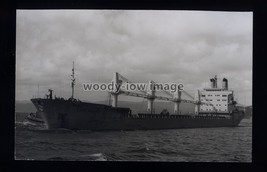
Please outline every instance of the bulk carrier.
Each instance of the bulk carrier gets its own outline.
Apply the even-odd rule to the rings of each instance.
[[[228,89],[228,80],[223,77],[221,89],[217,87],[217,77],[211,78],[210,81],[210,87],[202,90],[197,90],[194,100],[187,100],[181,99],[181,94],[186,91],[176,91],[174,94],[168,93],[170,97],[157,96],[154,90],[150,90],[144,93],[136,93],[124,91],[114,92],[110,92],[110,101],[108,105],[84,102],[74,98],[74,87],[75,83],[74,70],[74,62],[71,76],[72,84],[72,96],[68,99],[53,97],[53,90],[49,89],[49,94],[44,98],[35,98],[31,99],[32,102],[37,109],[36,115],[41,116],[47,129],[51,129],[64,128],[74,130],[144,130],[167,129],[192,128],[215,127],[236,127],[244,117],[245,113],[236,106],[237,103],[234,99],[234,91]],[[141,113],[133,114],[130,108],[117,107],[118,96],[121,94],[132,96],[147,98],[147,113]],[[165,110],[158,114],[154,112],[153,102],[156,99],[174,102],[174,109],[173,113],[170,113]],[[179,106],[181,102],[195,104],[195,112],[190,114],[181,114]],[[126,81],[129,82],[126,78],[116,72],[114,75],[113,80],[116,84],[121,84]]]

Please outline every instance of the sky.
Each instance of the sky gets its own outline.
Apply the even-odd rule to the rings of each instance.
[[[163,83],[183,83],[186,91],[194,96],[196,90],[209,86],[209,79],[217,75],[219,88],[221,85],[221,81],[224,77],[228,79],[229,88],[234,90],[236,100],[241,104],[252,105],[252,54],[253,12],[247,12],[186,11],[128,10],[17,10],[16,31],[16,100],[29,100],[34,97],[43,97],[49,88],[53,89],[55,95],[66,98],[71,96],[70,78],[73,60],[75,64],[76,81],[75,92],[75,98],[86,101],[99,101],[107,99],[107,92],[83,91],[82,83],[110,83],[114,72],[118,72],[132,82],[141,83],[146,83],[150,80]],[[119,96],[119,100],[143,101],[139,98]]]

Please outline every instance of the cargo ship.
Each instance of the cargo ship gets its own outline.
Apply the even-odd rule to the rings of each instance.
[[[210,81],[210,87],[202,90],[197,90],[194,100],[185,100],[180,98],[183,91],[177,91],[173,95],[173,97],[167,97],[157,96],[154,89],[142,94],[123,91],[109,93],[111,102],[106,105],[94,103],[84,102],[74,98],[74,87],[75,83],[74,70],[74,62],[71,77],[72,96],[68,99],[53,97],[53,90],[49,88],[49,94],[44,98],[36,98],[30,99],[36,108],[38,113],[42,118],[47,129],[51,129],[64,128],[74,130],[92,130],[96,131],[107,130],[145,130],[168,129],[193,128],[216,127],[237,127],[245,115],[244,111],[238,109],[236,105],[237,103],[234,99],[234,91],[228,89],[228,80],[223,77],[221,89],[217,87],[217,77],[211,78]],[[131,108],[118,107],[117,103],[119,94],[124,94],[130,96],[142,97],[147,99],[147,113],[132,113]],[[170,101],[174,102],[174,111],[171,113],[165,109],[160,113],[154,113],[153,103],[155,99]],[[188,114],[181,114],[179,106],[181,102],[190,103],[195,103],[195,112]],[[112,80],[116,83],[120,84],[127,79],[116,72]]]

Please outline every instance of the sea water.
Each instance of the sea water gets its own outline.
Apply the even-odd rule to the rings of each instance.
[[[100,131],[102,132],[83,130],[75,131],[64,129],[50,130],[46,130],[42,124],[32,123],[26,120],[24,115],[16,114],[15,137],[15,159],[20,160],[44,160],[99,161],[159,161],[182,162],[252,162],[252,119],[243,119],[238,127],[203,128],[185,129],[152,130],[120,131]]]

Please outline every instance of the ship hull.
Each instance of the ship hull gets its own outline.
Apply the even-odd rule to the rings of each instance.
[[[60,99],[56,100],[52,99],[33,99],[31,100],[44,120],[47,129],[65,128],[75,130],[147,130],[168,129],[191,128],[218,127],[236,127],[244,117],[244,113],[241,111],[234,112],[228,115],[222,114],[218,114],[214,115],[212,114],[190,115],[172,115],[150,114],[141,114],[135,115],[131,114],[131,110],[128,108],[115,108],[110,106],[99,104],[80,102],[69,100],[64,100]]]

